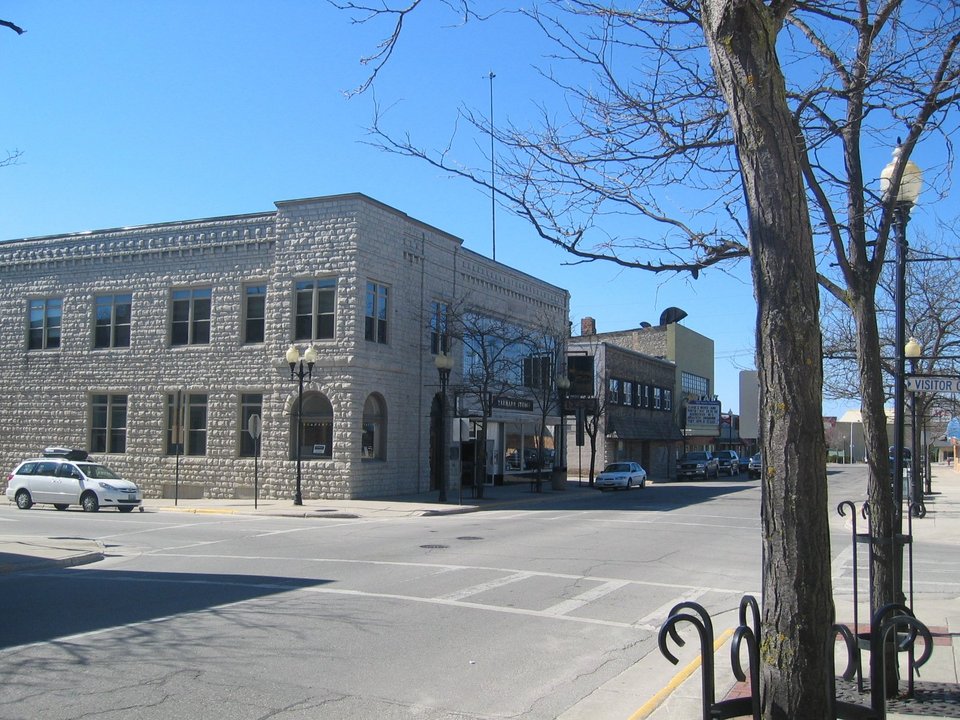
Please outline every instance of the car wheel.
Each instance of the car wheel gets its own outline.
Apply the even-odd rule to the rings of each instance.
[[[57,510],[61,511],[65,511],[69,507],[68,504],[57,503],[53,505]]]
[[[29,491],[22,489],[16,493],[15,499],[18,508],[22,510],[27,510],[31,508],[33,504]]]
[[[127,506],[118,506],[118,510],[125,513],[130,512],[134,509],[134,505],[129,505]]]
[[[97,512],[99,509],[99,503],[96,495],[92,492],[88,492],[83,495],[81,499],[81,504],[84,512]]]
[[[630,491],[633,487],[633,482],[632,478],[628,478],[625,488],[625,490]]]

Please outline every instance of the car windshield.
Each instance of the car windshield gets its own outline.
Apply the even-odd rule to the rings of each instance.
[[[105,466],[96,464],[83,463],[77,465],[88,478],[105,480],[112,479],[120,479],[120,476]]]
[[[692,452],[686,454],[685,459],[690,460],[706,460],[707,458],[706,453],[700,452]]]
[[[614,463],[606,466],[604,470],[605,473],[611,473],[630,472],[631,469],[629,464],[625,463]]]

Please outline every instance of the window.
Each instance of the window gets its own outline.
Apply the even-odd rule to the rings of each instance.
[[[248,344],[264,342],[265,334],[265,307],[266,285],[245,285],[244,289],[243,306],[243,343]]]
[[[620,380],[612,378],[608,382],[608,403],[612,405],[620,404]]]
[[[365,320],[365,339],[371,341],[383,344],[387,343],[387,324],[389,287],[373,282],[367,282]]]
[[[312,392],[304,394],[303,403],[303,419],[300,438],[301,460],[320,459],[328,459],[332,458],[333,440],[333,411],[332,406],[326,396],[321,393]],[[290,446],[291,452],[290,459],[296,459],[297,423],[298,403],[294,403],[291,413],[291,435]]]
[[[238,430],[239,434],[239,456],[244,457],[254,457],[257,453],[257,443],[248,431],[250,418],[255,415],[262,417],[262,404],[263,396],[259,393],[243,393],[240,397],[240,422]]]
[[[653,409],[662,409],[662,389],[659,387],[653,387]]]
[[[178,445],[183,445],[182,452],[186,455],[206,455],[207,417],[207,394],[173,393],[167,395],[167,454],[176,454]]]
[[[635,398],[634,393],[634,383],[631,381],[623,381],[623,404],[629,406],[633,406]]]
[[[60,348],[61,338],[62,299],[58,298],[42,298],[30,300],[29,308],[28,350]]]
[[[127,394],[93,394],[90,401],[90,440],[89,444],[91,453],[125,453],[126,449],[127,403]]]
[[[665,410],[672,410],[672,389],[664,389],[663,392],[664,407],[662,408]]]
[[[523,386],[532,389],[549,389],[552,385],[552,359],[550,355],[546,355],[541,354],[523,358],[523,365],[522,378]]]
[[[121,294],[97,296],[95,300],[94,335],[94,348],[130,347],[131,316],[132,294]]]
[[[362,458],[383,460],[386,456],[386,417],[385,402],[379,394],[371,394],[367,399],[364,405],[362,424]]]
[[[172,291],[171,340],[171,345],[177,346],[203,344],[210,344],[211,288],[195,288]]]
[[[332,278],[298,281],[295,286],[295,321],[294,340],[334,339],[336,279]]]
[[[708,379],[686,372],[681,372],[681,388],[684,393],[692,394],[702,398],[710,397],[710,383]]]
[[[648,408],[650,405],[650,386],[645,384],[641,386],[641,403],[640,403],[643,408]]]
[[[435,355],[441,353],[450,353],[448,329],[448,321],[449,305],[442,302],[432,302],[431,307],[430,331],[431,353]]]

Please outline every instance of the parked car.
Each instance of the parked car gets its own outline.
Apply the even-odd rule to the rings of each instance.
[[[740,469],[740,459],[737,453],[731,450],[722,450],[715,453],[718,463],[718,473],[725,473],[732,477],[734,475],[739,475]]]
[[[595,479],[596,486],[601,490],[621,488],[627,490],[635,487],[644,488],[647,475],[645,469],[635,462],[629,461],[609,463]]]
[[[85,512],[96,512],[102,507],[115,507],[122,512],[130,512],[136,507],[142,507],[142,495],[136,484],[122,478],[106,466],[89,460],[85,451],[50,448],[40,457],[23,461],[7,477],[6,497],[24,511],[36,504],[52,504],[57,510],[65,510],[71,505],[80,505]]]
[[[682,454],[678,462],[677,473],[678,479],[701,478],[718,477],[719,473],[719,466],[716,458],[708,451],[693,451]]]
[[[752,478],[759,478],[761,475],[761,453],[757,453],[749,459],[747,471],[748,471],[748,476]]]

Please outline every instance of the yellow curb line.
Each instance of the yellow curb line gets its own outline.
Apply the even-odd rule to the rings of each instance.
[[[648,717],[687,679],[701,666],[703,656],[699,655],[685,667],[685,668],[675,675],[667,685],[630,716],[629,720],[643,720]],[[735,630],[728,628],[715,641],[713,650],[714,654],[721,648],[732,635]]]

